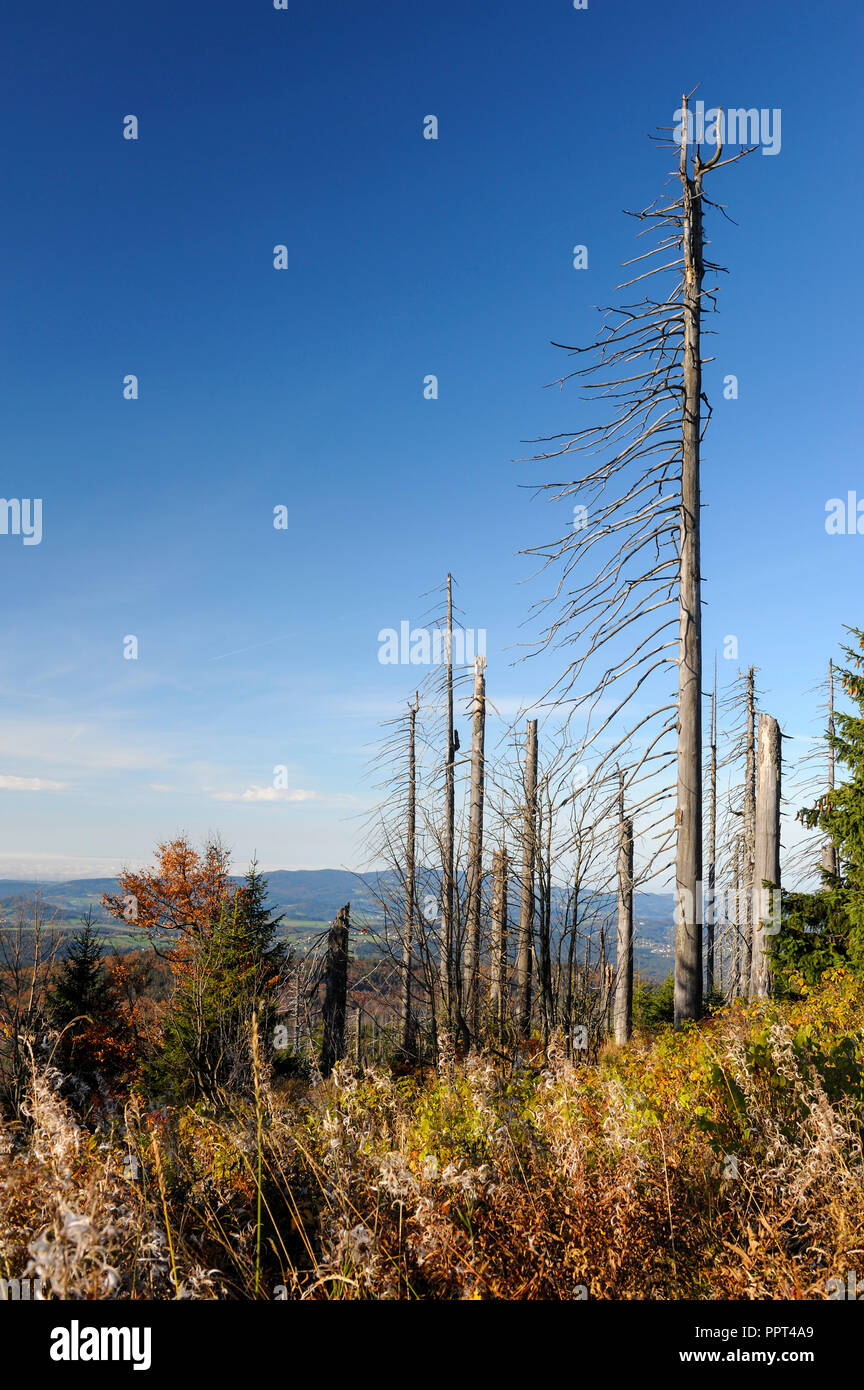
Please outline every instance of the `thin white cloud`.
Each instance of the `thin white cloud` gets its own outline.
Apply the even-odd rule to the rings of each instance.
[[[92,772],[145,769],[153,773],[172,756],[171,749],[178,741],[161,735],[159,744],[142,742],[132,734],[127,739],[118,731],[96,723],[62,722],[51,720],[7,718],[0,727],[0,758],[8,762],[17,759],[52,764],[60,769],[73,768]]]
[[[269,803],[281,802],[296,803],[313,802],[323,805],[335,806],[356,804],[359,798],[346,794],[323,794],[313,790],[298,788],[288,788],[262,787],[254,784],[242,792],[215,792],[207,788],[213,800],[226,802]]]
[[[212,799],[222,801],[271,802],[299,802],[321,800],[319,794],[311,790],[253,786],[240,793],[228,792],[220,792],[212,793]]]
[[[19,791],[54,791],[63,789],[69,784],[62,782],[53,781],[36,777],[21,777],[10,775],[0,775],[0,789]]]

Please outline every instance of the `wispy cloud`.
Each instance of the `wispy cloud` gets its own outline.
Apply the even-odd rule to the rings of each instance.
[[[213,800],[229,802],[256,802],[260,803],[283,802],[314,802],[327,805],[343,805],[356,803],[357,797],[345,794],[326,795],[313,790],[297,788],[262,787],[254,784],[242,792],[209,792]]]
[[[36,777],[21,777],[10,775],[0,775],[0,789],[19,791],[54,791],[63,789],[69,784],[62,782],[53,781]]]
[[[241,793],[229,792],[211,792],[212,799],[222,801],[271,802],[285,801],[292,802],[299,802],[319,800],[319,795],[312,790],[265,787],[254,785]]]

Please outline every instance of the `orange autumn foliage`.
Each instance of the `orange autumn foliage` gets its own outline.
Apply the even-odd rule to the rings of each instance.
[[[229,851],[216,841],[208,841],[199,853],[184,835],[157,845],[155,865],[140,872],[126,870],[119,877],[119,894],[102,894],[102,905],[115,917],[135,924],[153,940],[168,940],[174,943],[167,955],[174,969],[182,974],[193,943],[210,932],[221,911],[234,897],[237,891],[229,877]]]

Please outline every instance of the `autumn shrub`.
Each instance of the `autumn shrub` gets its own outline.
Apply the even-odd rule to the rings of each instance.
[[[814,987],[802,980],[795,1000],[742,1002],[678,1032],[669,1029],[604,1053],[597,1065],[572,1060],[554,1038],[543,1055],[449,1057],[439,1071],[401,1075],[339,1063],[329,1081],[271,1078],[259,1056],[254,1093],[154,1109],[143,1095],[93,1130],[76,1120],[51,1078],[34,1074],[30,1133],[11,1133],[0,1161],[0,1253],[8,1277],[40,1271],[60,1296],[113,1298],[614,1299],[824,1298],[828,1279],[860,1266],[864,1220],[862,1077],[864,999],[860,982],[838,969]]]

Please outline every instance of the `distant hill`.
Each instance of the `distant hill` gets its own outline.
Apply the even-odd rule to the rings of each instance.
[[[370,922],[380,917],[380,907],[375,892],[376,884],[385,889],[395,881],[393,875],[359,874],[340,869],[276,870],[266,873],[273,909],[283,914],[285,934],[299,944],[318,933],[347,901],[351,903],[353,914]],[[36,888],[48,919],[62,932],[75,928],[89,908],[95,922],[108,928],[106,936],[114,949],[125,950],[142,945],[141,935],[109,916],[101,906],[101,894],[117,892],[118,882],[110,877],[39,883],[15,879],[0,879],[0,912],[5,923],[31,919]],[[674,948],[673,903],[672,894],[637,893],[635,900],[635,969],[648,979],[665,979],[672,967]],[[614,914],[613,895],[595,895],[592,905],[602,914]],[[515,897],[511,905],[511,921],[519,914]],[[614,954],[614,929],[610,946]]]

